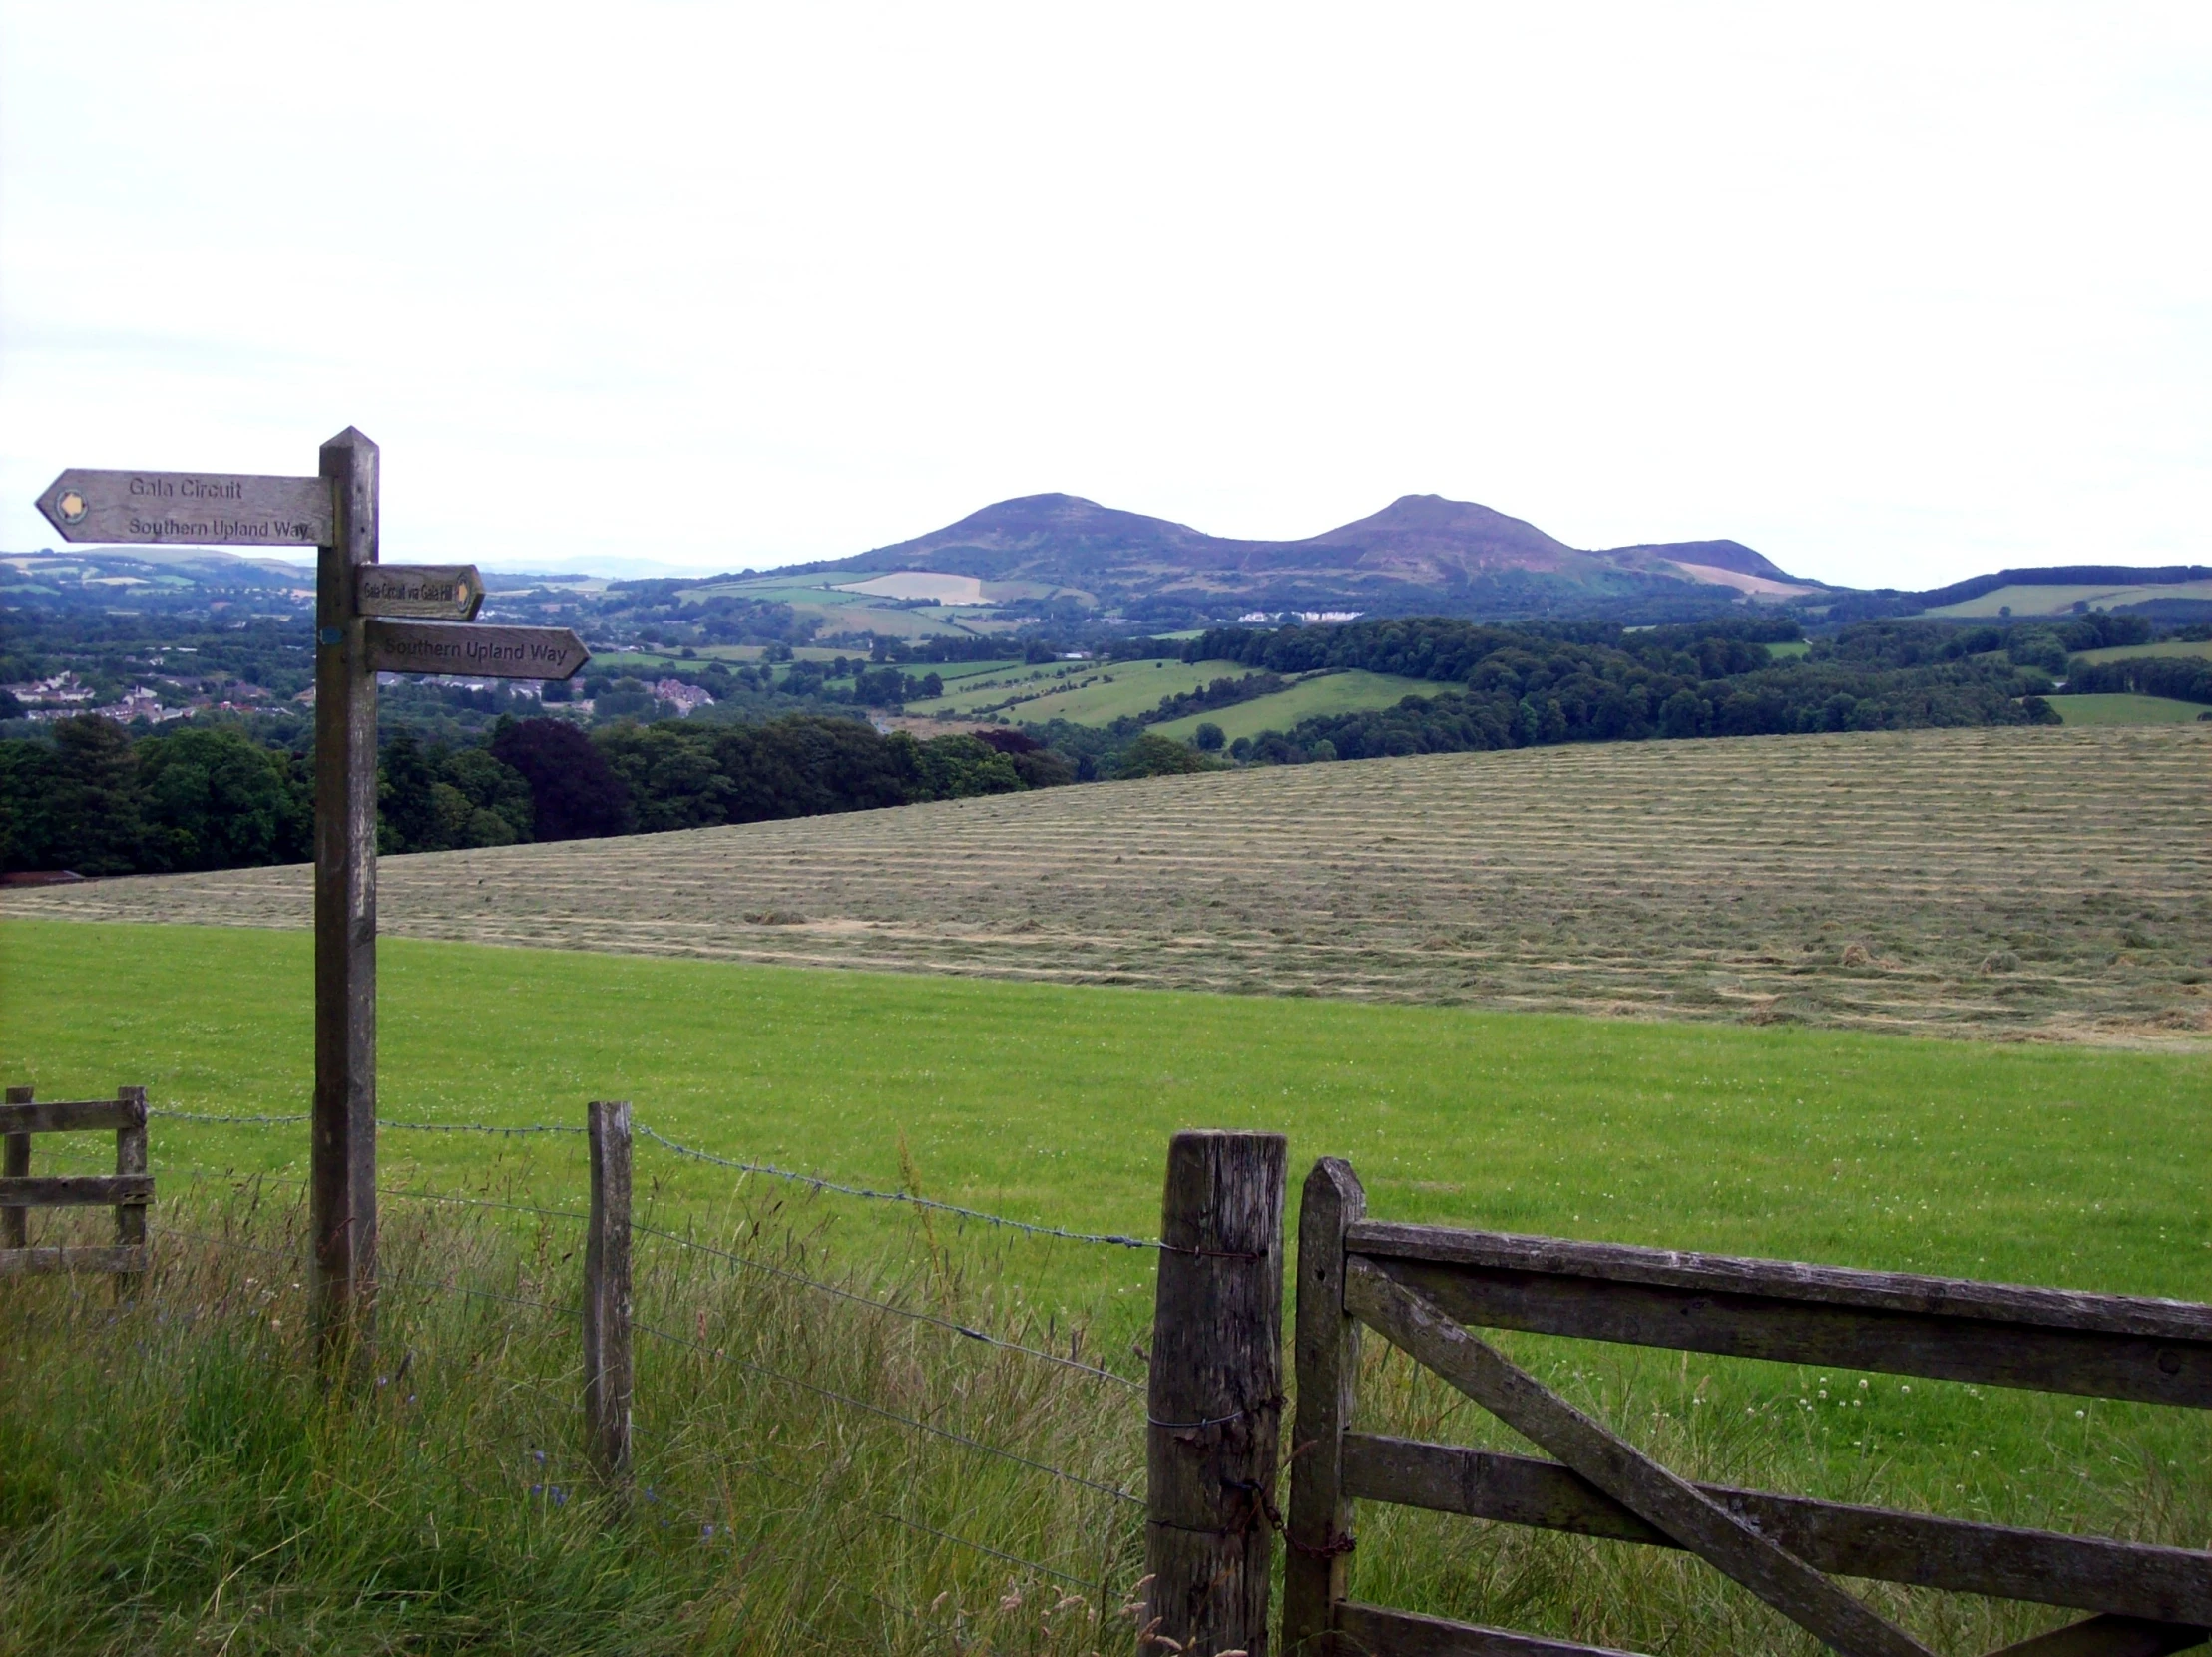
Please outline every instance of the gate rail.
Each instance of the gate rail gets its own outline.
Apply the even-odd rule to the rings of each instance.
[[[1993,1657],[2144,1657],[2196,1647],[2212,1636],[2212,1553],[1960,1520],[1682,1480],[1469,1332],[1471,1326],[2198,1408],[2212,1408],[2212,1306],[1372,1221],[1350,1164],[1324,1158],[1305,1184],[1299,1243],[1295,1346],[1298,1410],[1293,1446],[1283,1646],[1311,1657],[1618,1657],[1591,1646],[1395,1611],[1346,1597],[1355,1499],[1380,1500],[1503,1522],[1693,1551],[1847,1657],[1929,1657],[1925,1647],[1829,1579],[1827,1572],[2079,1609],[2096,1614]],[[1360,1326],[1375,1330],[1550,1453],[1550,1460],[1365,1434],[1355,1429]]]
[[[154,1198],[154,1182],[148,1171],[147,1111],[144,1087],[126,1086],[111,1100],[36,1102],[31,1087],[9,1087],[0,1110],[0,1142],[5,1142],[0,1165],[0,1274],[81,1270],[135,1275],[147,1271],[146,1207]],[[116,1132],[117,1162],[115,1175],[33,1177],[29,1174],[33,1133],[111,1129]],[[29,1246],[27,1208],[113,1205],[117,1219],[114,1246]]]

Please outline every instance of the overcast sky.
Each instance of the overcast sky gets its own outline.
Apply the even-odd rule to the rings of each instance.
[[[1924,587],[2008,563],[2212,561],[2212,5],[1249,5],[348,4],[7,0],[0,7],[0,547],[52,544],[30,501],[63,465],[312,471],[318,442],[352,422],[384,446],[385,558],[577,565],[619,556],[726,568],[841,555],[920,534],[1002,497],[1061,490],[1236,537],[1307,536],[1418,491],[1486,502],[1579,546],[1733,536],[1797,572],[1846,584]]]

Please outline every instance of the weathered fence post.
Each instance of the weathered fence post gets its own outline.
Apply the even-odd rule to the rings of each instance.
[[[590,1220],[586,1253],[583,1317],[587,1435],[592,1458],[604,1477],[617,1482],[627,1476],[631,1452],[631,1410],[633,1390],[631,1253],[632,1137],[629,1103],[593,1101],[588,1107],[591,1168]]]
[[[116,1131],[116,1174],[123,1176],[147,1174],[149,1161],[146,1091],[144,1086],[121,1086],[117,1096],[128,1118]],[[147,1208],[139,1203],[116,1207],[116,1244],[120,1247],[137,1247],[143,1252],[147,1242]],[[120,1301],[135,1292],[141,1274],[121,1271],[116,1278],[116,1295]]]
[[[1279,1134],[1187,1130],[1171,1137],[1167,1162],[1148,1396],[1148,1636],[1171,1642],[1187,1657],[1210,1657],[1231,1649],[1265,1657],[1281,1391],[1282,1228],[1287,1141]]]
[[[0,1157],[0,1177],[25,1177],[30,1173],[31,1137],[28,1133],[9,1133],[4,1136],[4,1151]],[[19,1206],[0,1208],[0,1248],[21,1248],[27,1246],[27,1210]],[[10,1104],[30,1104],[35,1102],[35,1090],[28,1086],[11,1086],[6,1089],[6,1102]]]
[[[315,1328],[325,1359],[348,1355],[357,1374],[365,1373],[372,1328],[376,1249],[376,884],[377,766],[376,682],[356,602],[359,567],[379,562],[379,450],[374,443],[350,427],[321,447],[319,468],[332,496],[331,541],[319,547],[316,615],[315,809],[315,1059],[310,1162],[311,1286]]]
[[[1359,1345],[1357,1321],[1344,1311],[1344,1228],[1364,1217],[1364,1190],[1350,1165],[1338,1158],[1317,1161],[1303,1189],[1296,1273],[1294,1344],[1298,1407],[1292,1439],[1293,1457],[1285,1568],[1284,1651],[1292,1657],[1334,1657],[1333,1605],[1345,1596],[1351,1549],[1351,1501],[1344,1493],[1342,1475],[1343,1440],[1355,1408]]]

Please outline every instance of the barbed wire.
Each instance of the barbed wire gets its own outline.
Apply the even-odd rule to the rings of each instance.
[[[1114,1233],[1089,1233],[1017,1219],[900,1191],[884,1191],[780,1168],[768,1163],[722,1157],[672,1140],[646,1123],[637,1122],[635,1132],[683,1157],[740,1172],[761,1175],[858,1198],[898,1203],[998,1228],[1079,1243],[1208,1257],[1261,1260],[1265,1255],[1198,1248]],[[496,1124],[409,1122],[379,1117],[377,1129],[515,1136],[541,1134],[585,1135],[589,1129],[571,1124],[534,1124],[506,1126]],[[310,1120],[307,1115],[218,1115],[150,1107],[149,1116],[219,1125],[290,1125]]]
[[[802,1174],[763,1163],[726,1158],[685,1145],[664,1136],[646,1123],[635,1123],[637,1132],[676,1154],[732,1170],[763,1175],[855,1197],[900,1203],[993,1226],[1070,1241],[1142,1250],[1159,1250],[1168,1246],[1157,1241],[1118,1234],[1092,1234],[1028,1222],[902,1192],[885,1191],[843,1184],[817,1175]]]
[[[443,1123],[407,1121],[378,1117],[375,1124],[379,1130],[442,1132],[511,1136],[549,1134],[584,1135],[588,1128],[569,1124],[533,1124],[509,1126],[479,1123]],[[280,1115],[223,1115],[193,1112],[161,1107],[149,1107],[148,1116],[209,1124],[231,1125],[292,1125],[311,1120],[307,1113]]]
[[[1141,1389],[1141,1383],[1102,1367],[1006,1340],[947,1318],[875,1298],[818,1280],[799,1272],[708,1245],[659,1228],[633,1222],[632,1231],[661,1239],[843,1299],[902,1317],[940,1327],[968,1339],[1117,1383],[1131,1389]]]

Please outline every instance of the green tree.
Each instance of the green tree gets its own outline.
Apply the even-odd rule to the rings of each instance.
[[[1225,745],[1225,734],[1221,726],[1211,721],[1205,721],[1197,726],[1193,735],[1193,743],[1200,751],[1211,753],[1220,751]]]
[[[282,751],[264,747],[232,728],[187,730],[143,740],[137,748],[138,772],[143,788],[147,862],[169,869],[202,870],[253,866],[302,859],[311,854],[312,779]]]
[[[42,859],[85,875],[115,875],[147,870],[143,792],[130,736],[112,721],[90,714],[56,722],[54,729],[54,759],[45,779],[44,797],[32,806],[33,838]]]
[[[1220,764],[1188,746],[1148,730],[1137,736],[1116,758],[1114,774],[1123,779],[1151,776],[1189,773],[1215,768]]]
[[[916,744],[916,797],[920,799],[949,799],[1026,790],[1012,757],[967,734],[936,737]]]

